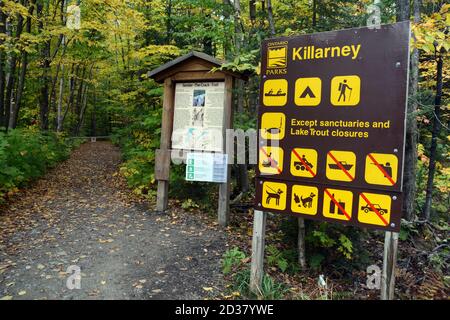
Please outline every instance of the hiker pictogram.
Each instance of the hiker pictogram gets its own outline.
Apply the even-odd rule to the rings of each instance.
[[[316,106],[320,104],[321,100],[321,89],[322,83],[320,78],[314,77],[309,78],[300,78],[296,80],[295,87],[295,104],[298,106]]]
[[[272,182],[263,182],[262,202],[262,207],[280,210],[284,210],[286,208],[287,188],[286,184],[282,183]]]
[[[398,159],[396,155],[392,154],[371,153],[366,156],[365,171],[365,179],[367,183],[371,184],[391,186],[395,185],[397,181],[398,169]]]
[[[263,139],[272,140],[280,140],[284,138],[285,134],[285,125],[286,119],[284,113],[273,113],[269,112],[263,114],[261,120],[261,135]]]
[[[270,174],[268,175],[277,174],[281,174],[283,167],[283,150],[279,147],[269,147],[261,147],[259,153],[259,169],[262,174]]]
[[[359,103],[360,99],[360,91],[361,81],[359,76],[353,75],[347,76],[337,76],[332,79],[331,84],[331,103],[335,106],[355,106]]]
[[[263,96],[263,104],[266,106],[284,106],[287,102],[288,84],[287,80],[283,79],[271,79],[273,80],[268,80],[264,83]]]
[[[294,185],[292,188],[292,192],[291,209],[293,212],[298,213],[313,215],[317,214],[318,202],[318,189],[315,187],[303,185]]]
[[[318,158],[317,151],[313,149],[299,148],[294,148],[291,153],[291,163],[290,170],[292,175],[302,177],[312,178],[316,176],[317,172],[317,160]]]
[[[353,193],[350,191],[334,189],[326,188],[324,190],[324,194],[323,215],[326,217],[340,220],[344,220],[349,221],[352,215]]]
[[[385,226],[389,225],[390,221],[391,207],[392,201],[390,195],[376,194],[364,192],[359,194],[358,213],[358,221],[362,223]]]
[[[351,98],[351,94],[353,89],[347,84],[347,80],[345,78],[343,81],[339,83],[339,85],[338,89],[340,92],[338,100],[338,102],[340,102],[342,98],[342,101],[345,102],[347,97],[347,91],[349,91],[348,98],[349,101]]]
[[[331,180],[352,182],[355,178],[356,156],[353,152],[347,151],[342,151],[332,150],[327,153],[326,174],[327,178]]]

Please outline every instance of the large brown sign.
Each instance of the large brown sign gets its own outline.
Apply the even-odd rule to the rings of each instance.
[[[260,210],[279,211],[303,216],[307,218],[328,220],[396,231],[400,226],[406,104],[409,57],[409,21],[395,24],[383,25],[378,29],[360,28],[291,37],[266,40],[262,45],[262,58],[259,118],[258,181],[256,207]],[[284,197],[285,206],[280,205]]]

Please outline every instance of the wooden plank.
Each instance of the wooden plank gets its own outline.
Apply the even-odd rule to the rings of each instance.
[[[216,72],[212,73],[201,71],[185,71],[177,73],[173,77],[173,79],[177,81],[209,81],[222,80],[222,82],[225,78],[224,74],[220,72]]]
[[[303,218],[298,218],[298,237],[297,241],[298,253],[298,262],[301,269],[304,270],[306,269],[306,264],[305,243],[305,222]]]
[[[163,110],[162,119],[161,137],[160,144],[160,148],[161,152],[168,152],[170,148],[171,144],[171,138],[173,127],[174,105],[175,85],[171,78],[167,78],[164,82]],[[157,203],[156,210],[161,212],[166,210],[168,205],[168,188],[169,184],[168,180],[158,180]],[[170,172],[170,156],[165,163],[160,164],[163,168],[164,174],[168,176]],[[158,174],[155,170],[155,176]]]
[[[168,150],[157,149],[155,153],[155,179],[159,181],[160,180],[168,181],[169,179],[170,164],[171,158],[171,152]]]
[[[397,257],[398,239],[399,233],[393,232],[386,232],[385,235],[384,249],[383,266],[382,276],[381,283],[381,300],[394,300],[395,278],[395,274]]]
[[[219,184],[219,192],[218,215],[218,222],[220,226],[225,227],[229,224],[230,218],[230,214],[229,205],[231,189],[231,168],[230,164],[228,164],[227,182]],[[224,105],[223,148],[225,154],[227,149],[226,146],[227,143],[232,143],[232,141],[227,141],[226,136],[226,129],[232,129],[233,110],[232,105],[232,100],[233,78],[228,75],[225,78],[225,92]],[[231,163],[234,159],[228,159],[228,163]]]
[[[261,295],[261,288],[264,272],[264,261],[265,241],[265,237],[267,214],[266,212],[255,210],[254,213],[253,229],[252,246],[251,267],[250,286],[250,290],[257,295]]]

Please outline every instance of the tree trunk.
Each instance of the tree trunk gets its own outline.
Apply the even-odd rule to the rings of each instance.
[[[167,34],[166,41],[169,45],[172,39],[172,16],[172,0],[168,0],[167,3],[167,12],[166,31],[166,36]]]
[[[396,20],[397,22],[409,20],[410,14],[410,7],[409,0],[396,0]]]
[[[273,10],[271,0],[267,0],[267,4],[268,18],[269,22],[270,34],[271,36],[275,36],[276,32],[275,33],[275,28],[273,14]]]
[[[312,26],[313,28],[316,27],[317,21],[317,17],[316,19],[317,13],[317,0],[313,0],[312,7],[313,7],[312,10]]]
[[[405,141],[405,159],[404,164],[403,195],[403,206],[404,218],[409,221],[413,220],[415,217],[415,204],[416,182],[417,149],[417,135],[418,131],[417,126],[416,113],[418,106],[418,94],[419,58],[419,51],[415,48],[411,54],[410,63],[409,93],[407,111],[407,121]],[[414,0],[414,23],[420,23],[420,0]],[[414,42],[416,38],[412,35]]]
[[[6,78],[6,84],[5,103],[4,101],[5,109],[5,115],[3,124],[7,129],[9,125],[9,120],[11,116],[11,112],[14,108],[15,101],[13,92],[15,85],[16,70],[17,60],[17,54],[13,52],[9,52],[8,62],[9,68]],[[17,25],[15,37],[17,41],[20,37],[23,29],[23,18],[21,15],[17,15]],[[6,26],[6,34],[12,37],[12,30],[13,28],[7,21]]]
[[[1,47],[4,42],[3,38],[0,38],[0,128],[4,122],[5,114],[5,103],[4,105],[5,98],[5,94],[4,96],[5,90],[5,52]],[[4,5],[3,1],[0,1],[0,33],[5,34],[6,32],[6,22],[7,16],[2,10]]]
[[[256,20],[256,0],[249,0],[249,11],[250,19],[252,26],[253,28]]]
[[[40,127],[42,131],[47,131],[49,127],[48,125],[49,107],[49,93],[50,71],[50,47],[51,43],[50,40],[46,40],[42,45],[40,52],[40,65],[42,72],[40,80],[39,98],[40,112]],[[37,3],[37,14],[40,19],[38,23],[38,27],[39,33],[42,33],[44,28],[43,19],[43,3]]]
[[[298,262],[302,270],[306,269],[306,264],[305,243],[305,223],[303,218],[298,218],[298,243],[297,241],[298,247]]]
[[[13,130],[17,125],[18,116],[22,101],[23,92],[24,88],[27,69],[28,63],[28,54],[24,49],[21,54],[21,68],[18,82],[17,91],[15,97],[15,106],[12,105],[10,114],[8,128]],[[31,32],[31,17],[33,13],[35,4],[35,0],[32,0],[28,9],[28,16],[25,23],[25,30],[29,35]]]
[[[442,95],[443,81],[442,75],[443,63],[443,58],[440,54],[437,58],[436,83],[436,93],[434,107],[434,117],[430,153],[429,168],[427,184],[426,189],[426,194],[425,203],[422,215],[422,218],[429,221],[431,210],[434,177],[436,167],[436,158],[437,144],[438,138],[441,128],[441,122],[440,118],[441,106]]]

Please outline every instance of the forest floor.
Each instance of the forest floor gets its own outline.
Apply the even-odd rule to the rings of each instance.
[[[32,186],[21,191],[0,207],[0,299],[239,299],[247,297],[244,289],[248,284],[248,271],[250,267],[252,224],[252,203],[249,199],[240,210],[233,208],[230,226],[225,230],[218,228],[214,209],[208,213],[199,208],[181,209],[180,200],[172,200],[166,214],[155,213],[146,201],[133,195],[118,172],[121,159],[119,149],[108,142],[84,143],[71,156]],[[379,299],[379,290],[366,288],[366,268],[368,264],[382,265],[383,243],[382,233],[368,233],[364,246],[370,249],[369,263],[358,268],[339,267],[333,263],[321,270],[292,271],[282,272],[277,265],[277,259],[270,261],[270,246],[283,250],[295,249],[296,228],[288,240],[283,229],[287,222],[286,217],[270,215],[267,224],[266,256],[265,271],[277,283],[268,289],[270,299]],[[434,272],[427,261],[427,252],[435,252],[433,241],[402,241],[399,246],[399,259],[397,268],[396,299],[448,299],[449,287],[442,275]],[[245,255],[233,272],[223,276],[221,260],[225,252],[232,248],[239,248]],[[66,282],[74,275],[69,266],[79,267],[81,271],[81,289],[69,289]],[[319,274],[324,274],[328,284],[325,290],[317,286]],[[433,231],[443,238],[442,232]]]
[[[23,190],[0,209],[0,298],[5,299],[201,299],[210,297],[222,290],[223,282],[220,260],[226,248],[225,232],[219,232],[215,224],[205,223],[200,216],[193,217],[178,209],[172,209],[166,214],[155,213],[142,203],[132,200],[124,182],[117,173],[121,159],[119,150],[108,142],[84,143],[80,148],[74,151],[69,159],[54,169],[28,189]],[[81,289],[68,289],[67,281],[74,272],[67,269],[72,265],[81,268]]]

